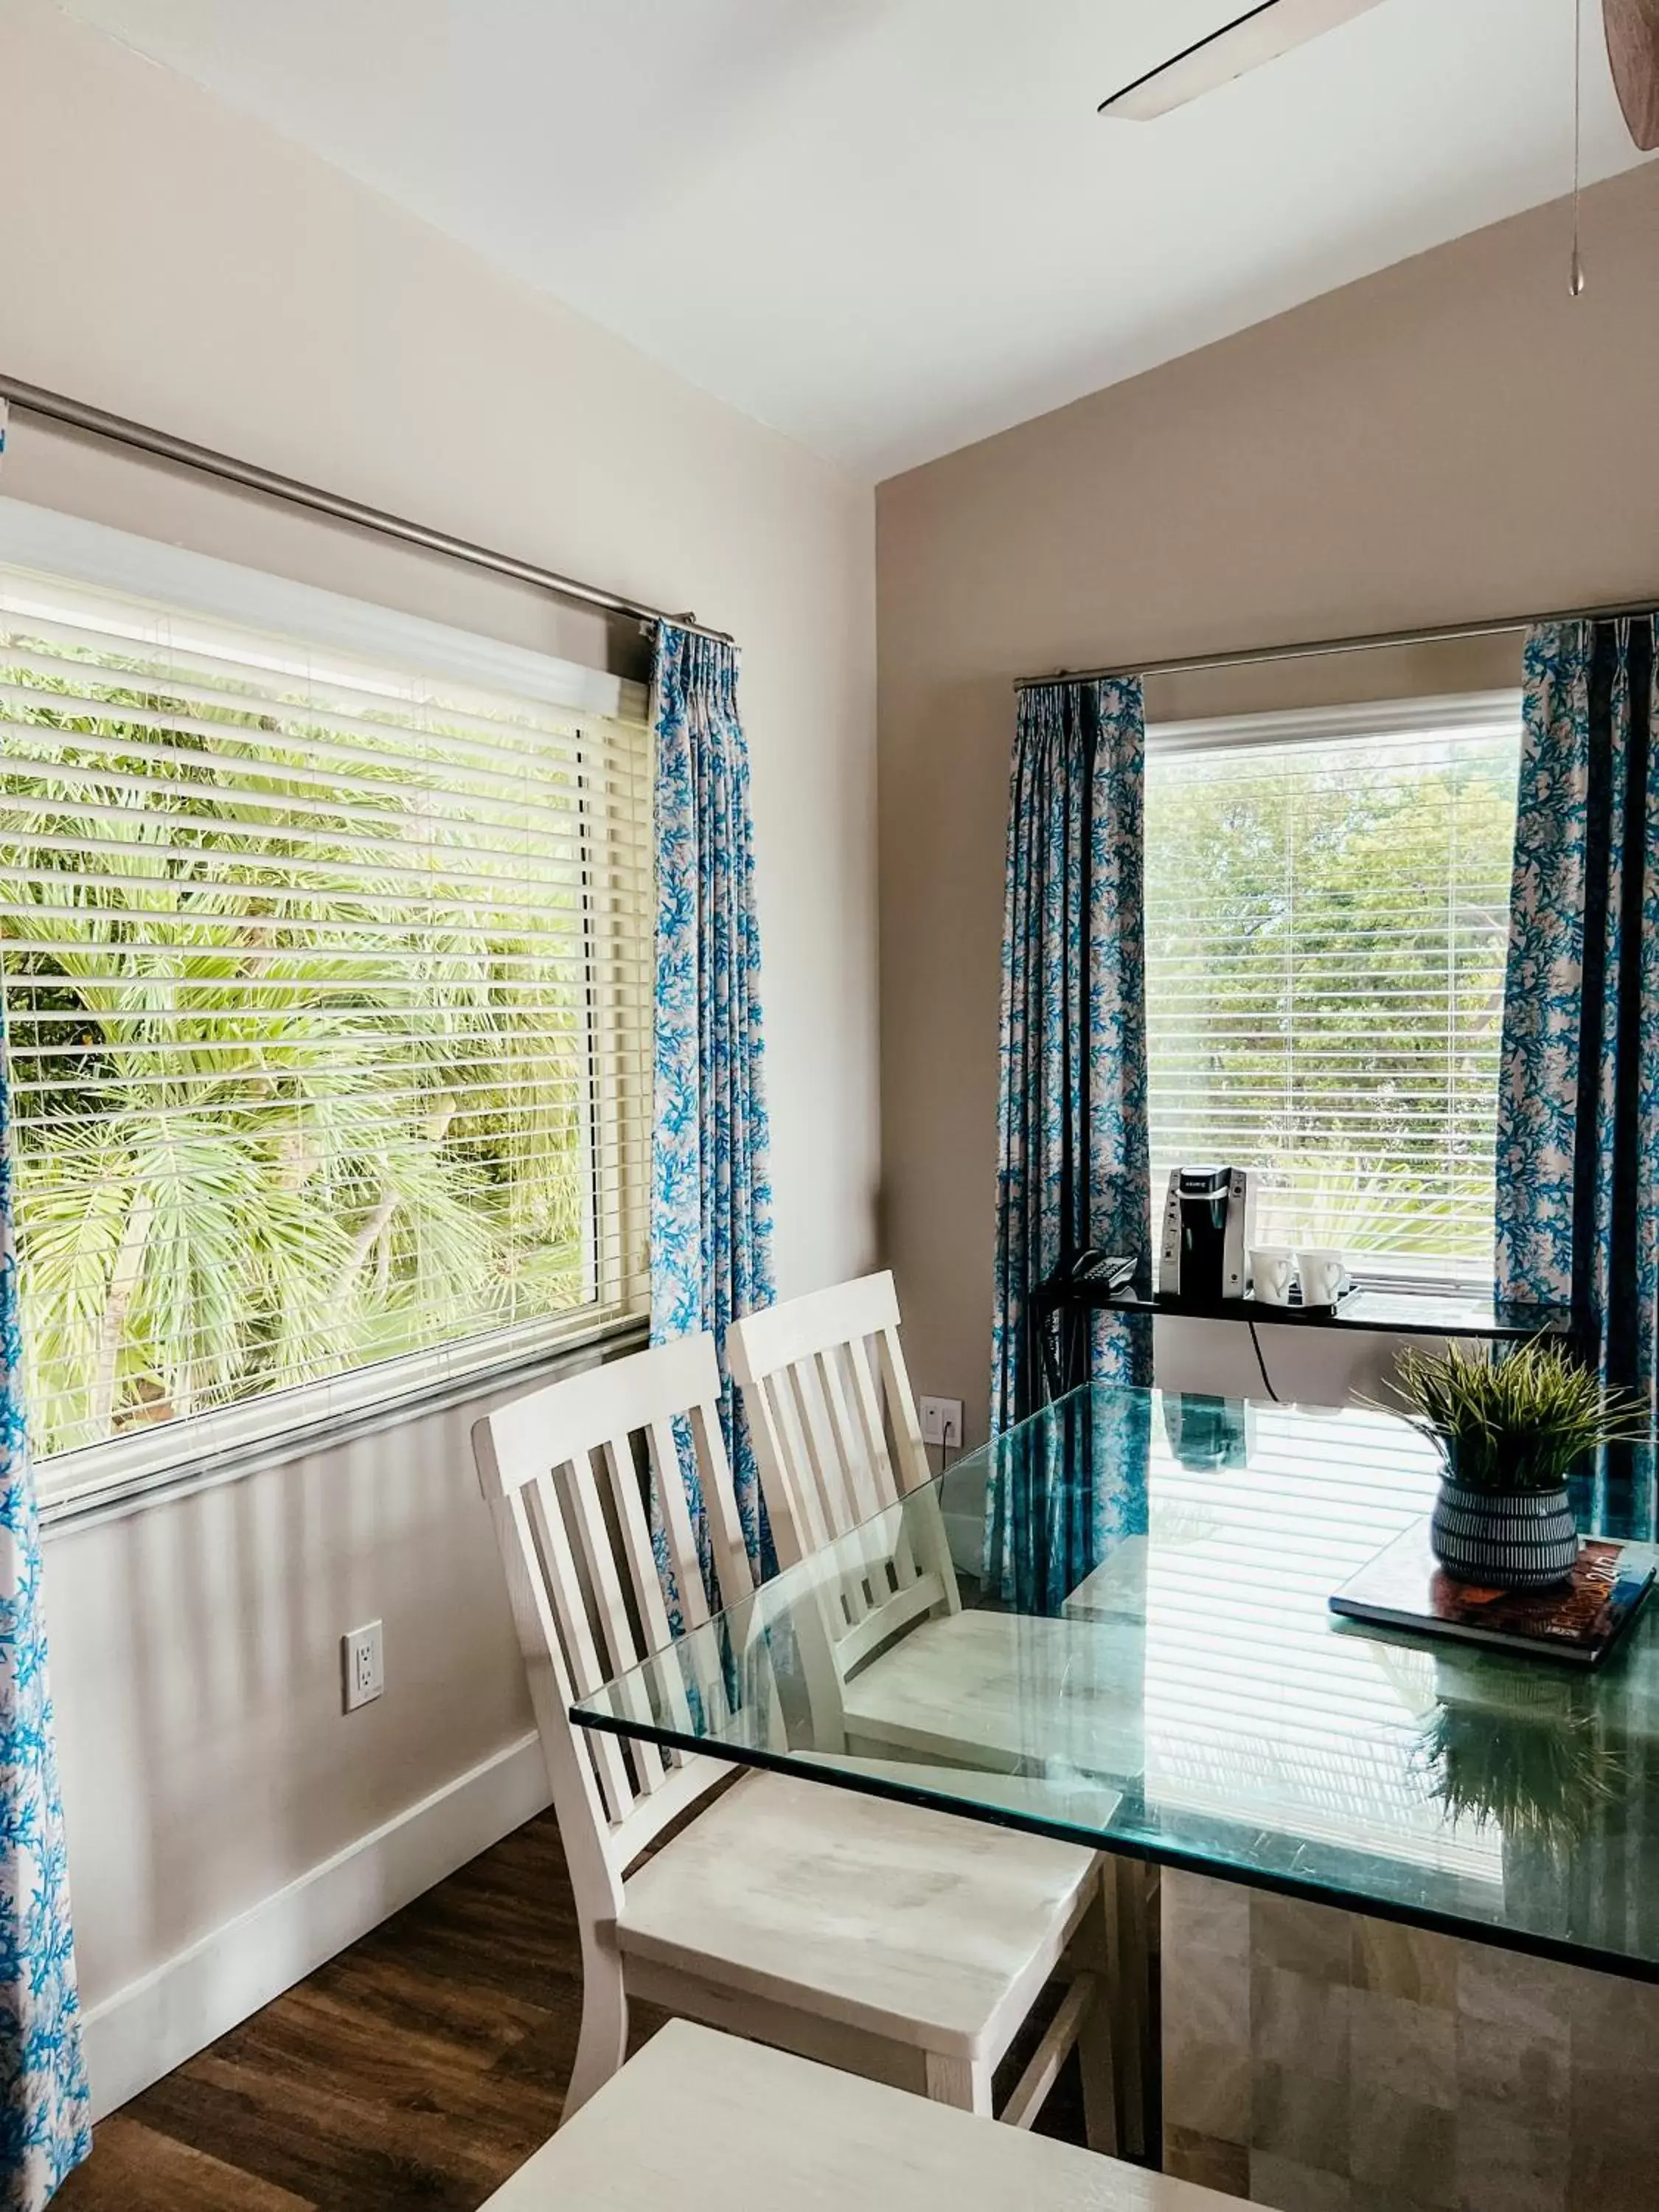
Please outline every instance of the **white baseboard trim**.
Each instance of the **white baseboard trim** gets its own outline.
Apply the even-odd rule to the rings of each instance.
[[[533,1731],[496,1753],[135,1981],[87,2009],[82,2025],[95,2120],[117,2108],[547,1806],[550,1797],[539,1739]]]

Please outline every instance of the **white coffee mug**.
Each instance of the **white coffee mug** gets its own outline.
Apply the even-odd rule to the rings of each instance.
[[[1297,1263],[1304,1307],[1333,1306],[1339,1301],[1349,1280],[1342,1255],[1339,1250],[1320,1249],[1297,1252]]]
[[[1295,1257],[1289,1248],[1263,1247],[1252,1249],[1249,1256],[1255,1299],[1262,1304],[1283,1307],[1290,1304]]]

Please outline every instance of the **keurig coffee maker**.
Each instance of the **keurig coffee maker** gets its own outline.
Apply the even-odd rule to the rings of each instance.
[[[1172,1170],[1169,1182],[1161,1243],[1158,1286],[1159,1299],[1202,1306],[1245,1297],[1248,1257],[1253,1237],[1254,1188],[1249,1171],[1222,1165],[1205,1165]]]

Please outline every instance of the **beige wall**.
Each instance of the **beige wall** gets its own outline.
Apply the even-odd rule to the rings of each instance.
[[[1012,680],[1016,675],[1504,615],[1659,592],[1659,166],[1650,166],[1586,196],[1587,295],[1568,300],[1566,211],[1549,207],[1426,255],[1173,364],[884,483],[878,490],[884,1234],[906,1310],[909,1364],[918,1389],[965,1397],[970,1439],[984,1421],[991,1287],[999,953]],[[1168,714],[1303,703],[1379,678],[1352,664],[1303,665],[1276,696],[1190,685],[1152,702]],[[1217,1324],[1158,1346],[1165,1378],[1243,1389],[1252,1371],[1240,1332]],[[1281,1389],[1329,1398],[1357,1375],[1281,1331],[1269,1335]],[[1430,656],[1402,679],[1411,690],[1483,681],[1480,656],[1453,675]]]
[[[858,1271],[872,1255],[876,1171],[872,507],[870,490],[696,391],[193,88],[66,20],[43,0],[0,0],[0,362],[8,372],[731,629],[742,642],[765,938],[780,1287],[787,1294]],[[313,1869],[521,1737],[530,1721],[487,1521],[471,1474],[465,1408],[198,1498],[50,1540],[46,1589],[84,1992],[94,2008]],[[207,496],[76,442],[47,439],[18,416],[5,489],[570,651],[582,634],[540,602],[222,495]],[[374,1615],[385,1619],[387,1690],[381,1704],[347,1720],[339,1714],[338,1637]],[[222,2021],[236,1967],[216,1950],[166,2018],[155,2067]]]

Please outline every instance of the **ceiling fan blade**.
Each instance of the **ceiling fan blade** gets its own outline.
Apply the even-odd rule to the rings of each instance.
[[[1637,147],[1644,151],[1659,149],[1659,0],[1605,0],[1606,37],[1612,71],[1626,123]]]
[[[1265,0],[1101,102],[1099,113],[1138,121],[1158,118],[1321,35],[1380,3],[1378,0]],[[1631,0],[1638,8],[1652,7],[1656,0]]]

